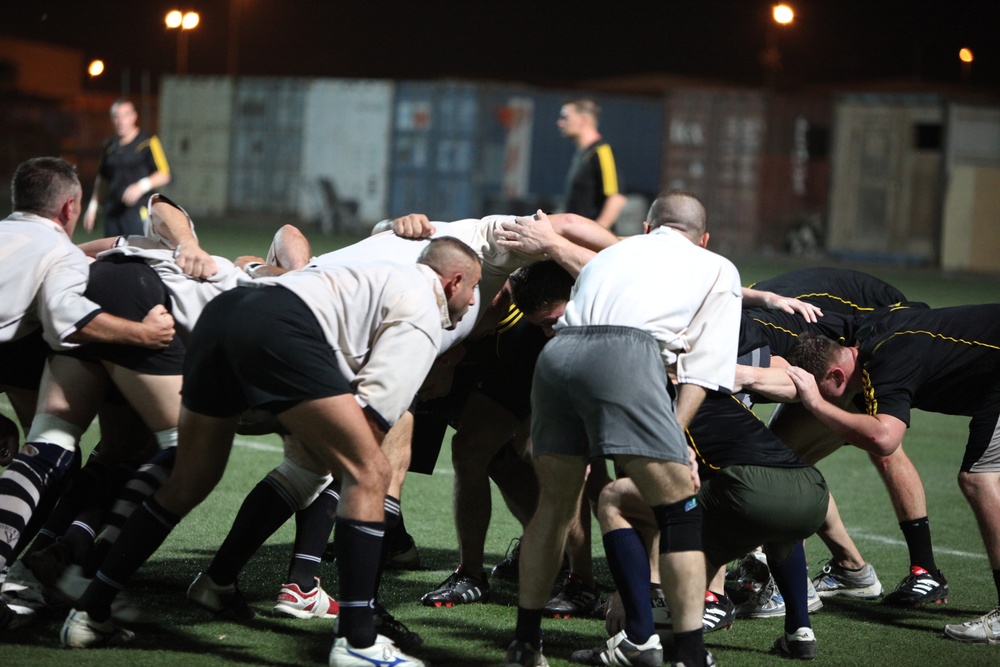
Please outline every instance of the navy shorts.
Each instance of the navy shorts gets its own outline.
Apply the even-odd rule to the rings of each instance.
[[[291,291],[278,286],[236,288],[213,299],[204,310],[191,334],[184,366],[182,397],[184,406],[191,411],[217,418],[236,416],[249,407],[280,413],[304,401],[353,393],[350,383],[340,370],[335,353],[329,344],[319,323],[307,305]]]

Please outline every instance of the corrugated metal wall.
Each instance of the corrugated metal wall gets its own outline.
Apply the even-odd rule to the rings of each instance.
[[[304,120],[309,80],[282,78],[240,78],[236,86],[233,105],[229,192],[229,211],[298,215]]]
[[[708,226],[713,237],[713,247],[722,254],[738,248],[751,248],[755,246],[760,224],[758,212],[761,183],[761,162],[767,128],[765,95],[761,92],[735,89],[672,90],[666,97],[666,133],[663,146],[663,167],[662,190],[678,188],[694,192],[704,203],[708,213]]]
[[[475,85],[466,83],[401,82],[397,85],[392,136],[389,208],[390,216],[417,211],[437,220],[453,220],[472,216],[478,200],[476,177],[478,157],[478,132],[480,107]]]

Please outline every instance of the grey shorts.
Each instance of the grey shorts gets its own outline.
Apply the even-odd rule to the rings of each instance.
[[[688,464],[686,439],[676,420],[674,401],[658,345],[650,334],[635,328],[615,326],[589,326],[563,329],[543,348],[535,368],[531,397],[533,454],[559,454],[592,458],[622,455],[639,456]]]

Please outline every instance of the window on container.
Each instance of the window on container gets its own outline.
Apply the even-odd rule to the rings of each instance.
[[[939,151],[942,149],[943,137],[943,126],[939,123],[918,123],[914,125],[914,147],[916,150]]]

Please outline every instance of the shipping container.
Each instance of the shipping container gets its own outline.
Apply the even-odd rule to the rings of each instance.
[[[475,83],[440,83],[407,81],[397,85],[393,117],[389,206],[390,216],[421,211],[436,220],[455,220],[476,215],[480,200],[477,179],[479,159],[479,122],[480,106]]]
[[[166,192],[193,216],[224,214],[227,210],[229,186],[234,84],[231,78],[203,76],[167,76],[161,82],[159,135],[172,173],[172,182]]]
[[[826,248],[830,254],[851,259],[924,264],[937,263],[939,250],[939,222],[942,203],[945,106],[940,97],[927,95],[858,94],[843,96],[835,104],[831,161],[832,167]]]
[[[373,223],[386,217],[389,179],[389,140],[392,124],[392,109],[394,86],[390,81],[358,81],[319,79],[311,82],[306,94],[298,207],[299,218],[319,221],[320,228],[327,232],[369,228]]]
[[[706,208],[713,249],[724,254],[755,247],[759,234],[762,157],[768,128],[766,119],[767,97],[765,93],[751,90],[715,88],[693,88],[669,91],[666,96],[666,108],[661,189],[684,189],[700,197]]]
[[[228,203],[228,211],[296,216],[299,212],[300,190],[304,186],[301,176],[303,160],[304,121],[309,79],[248,77],[239,79],[235,87],[233,104]]]
[[[780,93],[769,96],[766,113],[766,134],[761,161],[758,217],[758,232],[753,245],[768,252],[776,250],[811,254],[820,252],[825,221],[829,175],[829,149],[832,114],[832,99],[826,93]]]

